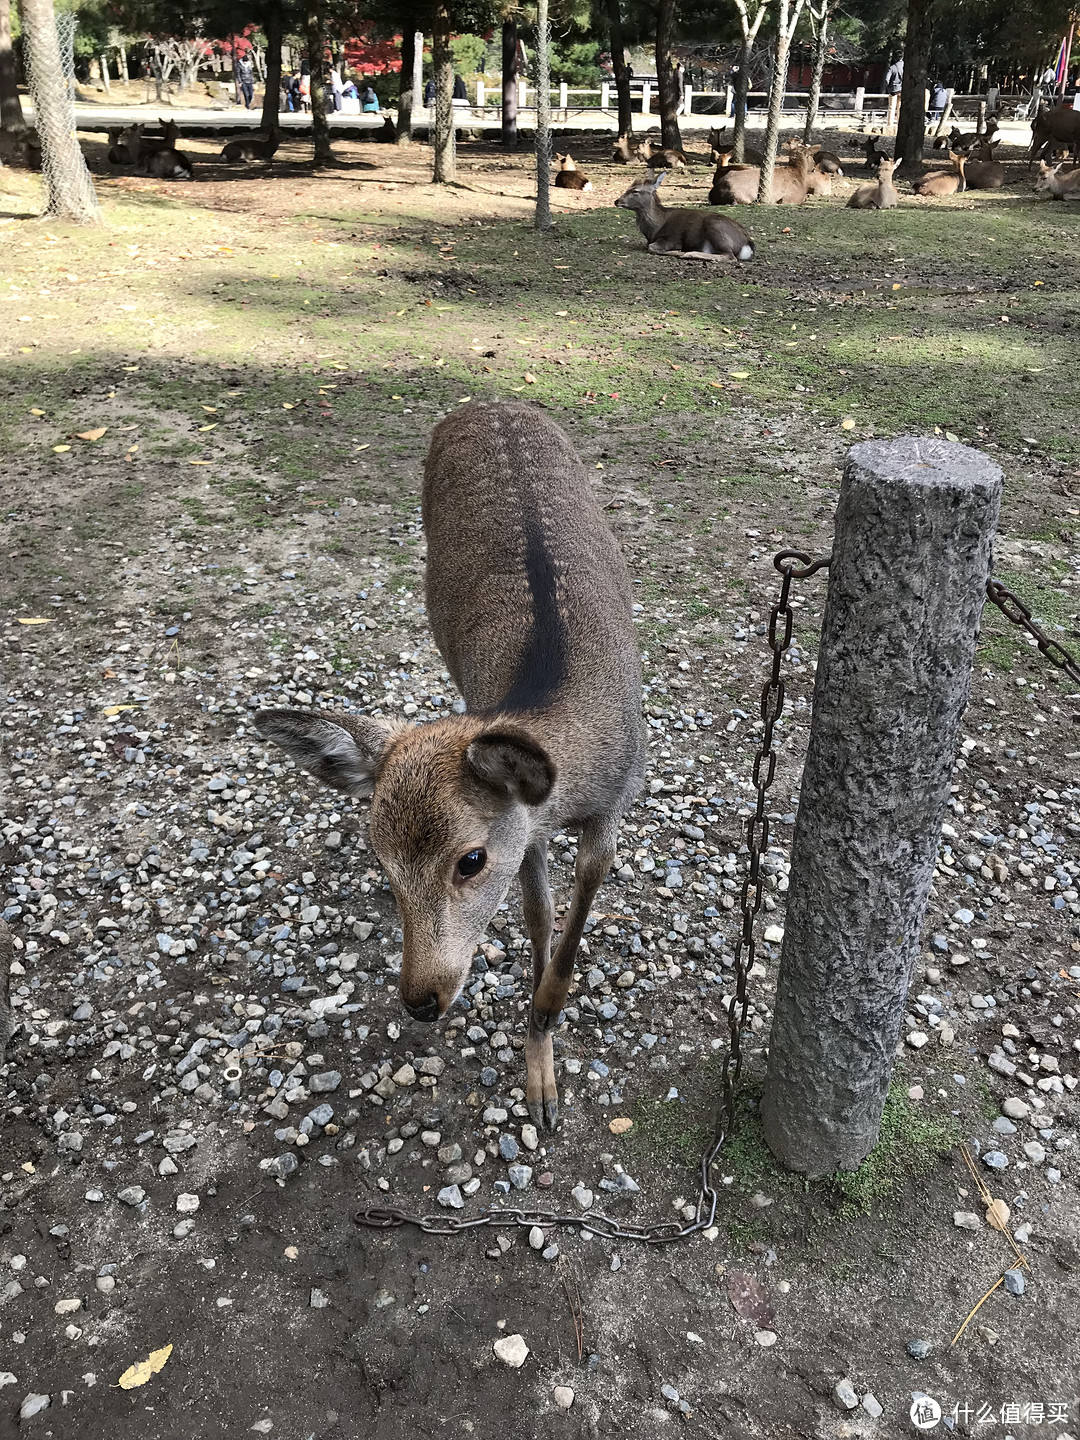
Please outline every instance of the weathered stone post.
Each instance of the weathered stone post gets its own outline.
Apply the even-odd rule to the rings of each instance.
[[[858,1167],[877,1140],[910,978],[918,947],[963,712],[966,704],[1002,488],[1000,467],[969,447],[929,437],[858,443],[849,453],[840,495],[816,678],[809,745],[793,842],[791,879],[763,1110],[765,1136],[776,1157],[793,1170],[814,1175]]]

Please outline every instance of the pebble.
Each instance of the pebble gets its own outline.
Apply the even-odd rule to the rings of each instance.
[[[446,1208],[460,1209],[464,1208],[464,1200],[458,1184],[451,1184],[440,1189],[437,1195],[437,1203]]]
[[[920,1338],[910,1340],[906,1347],[908,1355],[917,1360],[925,1359],[931,1352],[931,1344],[927,1340]]]
[[[832,1393],[834,1401],[841,1410],[851,1410],[857,1407],[859,1403],[859,1398],[850,1380],[844,1377],[835,1385]]]
[[[554,1388],[553,1395],[554,1402],[557,1407],[564,1410],[569,1410],[573,1405],[575,1397],[575,1393],[570,1387],[562,1386],[558,1386]]]
[[[1045,1161],[1047,1152],[1045,1148],[1040,1142],[1032,1140],[1024,1144],[1023,1149],[1025,1155],[1032,1164],[1040,1164]]]
[[[1025,1276],[1020,1269],[1011,1269],[1004,1272],[1004,1287],[1007,1292],[1013,1295],[1020,1296],[1024,1294],[1026,1286]]]
[[[771,1330],[764,1329],[755,1331],[754,1335],[754,1339],[757,1344],[764,1348],[769,1348],[775,1345],[777,1340],[777,1333]]]
[[[579,1183],[571,1192],[572,1196],[582,1211],[587,1211],[592,1207],[594,1200],[594,1196],[593,1191],[585,1187]]]
[[[532,1180],[533,1174],[532,1167],[524,1165],[511,1165],[507,1172],[510,1182],[516,1190],[525,1190]]]
[[[526,1124],[521,1127],[520,1135],[521,1137],[521,1142],[528,1151],[533,1152],[537,1150],[539,1143],[539,1139],[536,1127],[531,1124]]]
[[[520,1152],[520,1148],[516,1139],[512,1135],[504,1134],[499,1136],[498,1145],[500,1155],[503,1160],[509,1162],[516,1160]]]
[[[176,1197],[175,1207],[178,1212],[182,1214],[191,1214],[197,1211],[200,1206],[200,1198],[197,1194],[181,1193]]]
[[[300,1166],[300,1162],[297,1156],[291,1152],[286,1152],[274,1158],[261,1163],[267,1174],[280,1179],[284,1179],[298,1170]]]
[[[534,1226],[530,1228],[528,1236],[528,1242],[531,1248],[538,1251],[542,1250],[546,1242],[546,1237],[544,1232],[540,1226]]]
[[[524,1363],[530,1352],[529,1348],[524,1339],[519,1333],[497,1339],[493,1344],[494,1353],[502,1362],[511,1368],[520,1368]]]
[[[998,1170],[1008,1168],[1009,1162],[1007,1157],[1003,1152],[996,1150],[984,1151],[980,1158],[983,1164],[992,1169]]]
[[[330,1070],[311,1076],[308,1081],[308,1089],[313,1093],[330,1093],[336,1091],[342,1083],[342,1076],[337,1070]]]
[[[861,1403],[863,1408],[872,1419],[880,1418],[883,1413],[883,1408],[881,1404],[871,1392],[867,1392],[862,1398]]]
[[[1004,1115],[1013,1120],[1025,1119],[1030,1113],[1030,1106],[1020,1098],[1014,1097],[1008,1097],[1001,1102],[1001,1109]]]
[[[20,1421],[29,1420],[49,1407],[51,1403],[51,1396],[47,1394],[35,1393],[29,1393],[24,1398],[20,1407]]]
[[[309,1308],[318,1309],[326,1308],[329,1304],[329,1300],[324,1291],[318,1288],[311,1288],[309,1298]]]
[[[117,1199],[128,1206],[134,1207],[139,1205],[146,1199],[146,1192],[142,1187],[136,1186],[129,1186],[117,1193]]]

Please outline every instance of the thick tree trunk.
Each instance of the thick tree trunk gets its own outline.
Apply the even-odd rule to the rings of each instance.
[[[456,137],[452,101],[454,73],[451,46],[451,20],[446,0],[439,0],[434,12],[433,43],[433,73],[435,85],[434,163],[433,182],[437,184],[456,183]]]
[[[617,95],[618,121],[618,135],[629,135],[633,130],[629,69],[627,65],[625,40],[623,30],[620,0],[606,0],[610,48]]]
[[[780,123],[787,78],[790,41],[802,8],[803,0],[779,0],[778,22],[774,48],[767,123],[758,194],[758,202],[766,202],[770,194],[778,141]]]
[[[514,148],[517,144],[518,79],[518,32],[516,22],[510,20],[502,25],[502,77],[501,144]]]
[[[281,102],[283,19],[280,0],[272,0],[265,16],[266,50],[266,71],[261,121],[261,127],[267,135],[278,126]]]
[[[21,134],[27,127],[22,111],[12,42],[10,18],[10,0],[0,0],[0,130]]]
[[[911,178],[920,172],[926,133],[925,94],[928,77],[933,24],[933,0],[908,0],[907,27],[904,55],[904,70],[894,155],[897,161],[897,173]]]
[[[22,0],[21,15],[26,47],[26,61],[38,137],[41,147],[47,198],[45,214],[52,218],[80,223],[92,223],[100,218],[95,191],[72,124],[71,105],[64,84],[64,74],[52,0]]]
[[[753,52],[753,41],[744,37],[740,50],[739,63],[734,90],[733,159],[735,163],[741,163],[744,158],[746,122],[750,77],[749,73]]]
[[[410,16],[403,24],[401,46],[401,64],[397,114],[397,144],[407,144],[411,137],[411,125],[413,102],[413,84],[416,37],[415,24]]]
[[[656,31],[655,52],[661,123],[661,143],[666,148],[682,148],[682,142],[677,115],[678,99],[678,85],[676,72],[672,64],[671,51],[674,35],[676,0],[659,0]]]
[[[550,193],[551,140],[550,117],[550,32],[548,0],[538,0],[537,15],[537,108],[536,139],[537,195],[535,222],[537,230],[545,231],[551,228]]]
[[[305,14],[308,57],[310,72],[310,94],[313,140],[313,160],[316,165],[333,161],[328,122],[324,78],[324,52],[323,19],[318,0],[308,0]]]
[[[822,80],[826,57],[829,16],[829,2],[825,0],[819,12],[811,14],[816,29],[813,67],[810,90],[807,102],[806,119],[804,129],[804,142],[809,145],[812,140],[812,131],[818,117]]]

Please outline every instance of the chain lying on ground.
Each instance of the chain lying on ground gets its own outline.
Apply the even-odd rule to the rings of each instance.
[[[763,730],[752,773],[756,794],[755,807],[745,826],[748,860],[740,898],[741,927],[733,959],[735,989],[728,1005],[728,1049],[722,1072],[722,1089],[714,1131],[699,1161],[699,1192],[693,1221],[663,1221],[641,1224],[621,1221],[591,1210],[581,1215],[517,1207],[492,1207],[476,1218],[411,1214],[397,1207],[371,1207],[354,1213],[356,1224],[380,1230],[409,1225],[431,1235],[451,1235],[482,1227],[556,1227],[580,1229],[610,1239],[637,1241],[653,1245],[680,1240],[714,1225],[719,1196],[712,1182],[712,1169],[727,1138],[735,1128],[737,1098],[742,1066],[742,1033],[746,1023],[748,1001],[747,982],[756,957],[755,925],[763,900],[762,859],[769,844],[769,824],[765,803],[776,771],[775,728],[784,708],[785,692],[781,663],[792,641],[794,614],[790,602],[791,581],[806,579],[830,565],[831,557],[815,559],[800,550],[783,550],[772,561],[782,578],[779,596],[770,613],[767,638],[772,655],[770,673],[761,690],[760,708]],[[1080,665],[1066,649],[1045,634],[1022,601],[997,580],[987,581],[987,596],[1011,621],[1035,637],[1041,652],[1080,685]]]

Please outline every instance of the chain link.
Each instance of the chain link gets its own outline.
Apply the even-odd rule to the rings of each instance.
[[[1015,594],[999,581],[991,578],[987,583],[986,591],[988,599],[1013,623],[1036,639],[1038,649],[1057,667],[1063,670],[1076,684],[1080,685],[1080,665],[1072,654],[1056,640],[1048,636],[1033,618],[1031,611]]]

